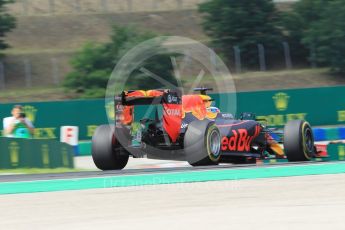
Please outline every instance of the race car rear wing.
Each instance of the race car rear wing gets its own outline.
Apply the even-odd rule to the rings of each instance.
[[[135,90],[123,91],[119,97],[115,97],[115,101],[117,105],[120,101],[120,103],[125,106],[142,105],[153,105],[162,104],[165,102],[177,104],[181,104],[181,93],[177,90],[161,89],[157,89],[159,90],[146,90],[148,91],[140,90]]]
[[[134,121],[134,107],[137,105],[157,105],[161,104],[163,108],[163,113],[162,122],[164,130],[169,136],[172,142],[176,142],[177,138],[178,138],[182,121],[182,97],[181,92],[177,90],[160,89],[158,90],[147,90],[149,91],[137,90],[124,91],[117,97],[115,97],[115,109],[116,125],[119,126],[120,124],[125,125],[131,125]]]

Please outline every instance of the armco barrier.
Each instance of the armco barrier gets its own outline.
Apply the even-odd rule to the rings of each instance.
[[[28,168],[74,168],[73,155],[73,148],[67,144],[61,143],[55,140],[41,140],[27,139],[5,138],[0,138],[0,169]]]
[[[232,106],[237,105],[237,116],[242,112],[252,112],[257,114],[259,118],[265,118],[270,126],[282,127],[288,120],[303,119],[308,120],[312,126],[341,125],[345,125],[345,86],[332,87],[300,89],[248,92],[241,92],[237,93],[237,102],[229,103],[223,103],[219,99],[224,97],[227,94],[218,94],[212,95],[214,98],[218,107],[225,112],[229,111]],[[42,138],[57,139],[60,135],[60,126],[79,126],[79,140],[90,140],[97,126],[108,123],[108,121],[105,111],[107,110],[111,116],[114,114],[112,103],[105,105],[103,98],[96,100],[80,100],[56,102],[23,103],[24,109],[28,118],[34,122],[35,128],[35,138]],[[10,114],[13,104],[0,104],[0,120]],[[136,117],[139,118],[138,114],[142,115],[144,112],[144,108],[136,108]]]
[[[345,140],[345,127],[340,127],[338,128],[339,134],[339,140]]]

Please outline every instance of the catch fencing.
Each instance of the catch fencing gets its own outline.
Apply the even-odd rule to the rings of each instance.
[[[71,71],[71,67],[69,61],[72,57],[70,56],[57,56],[53,55],[37,57],[25,56],[22,58],[10,58],[6,57],[2,60],[0,60],[0,89],[17,88],[18,82],[22,83],[20,85],[27,88],[45,86],[60,86],[67,74]],[[296,68],[305,67],[309,65],[312,69],[316,67],[315,61],[304,58],[304,60],[293,54],[296,49],[292,47],[286,42],[281,42],[274,56],[270,55],[272,48],[270,49],[266,48],[264,44],[257,44],[256,46],[250,47],[255,55],[250,60],[242,56],[242,51],[240,46],[233,46],[233,49],[229,50],[230,59],[227,63],[230,72],[238,74],[248,71],[261,71],[263,72],[273,70],[290,70]],[[215,56],[210,55],[210,63],[215,63]]]

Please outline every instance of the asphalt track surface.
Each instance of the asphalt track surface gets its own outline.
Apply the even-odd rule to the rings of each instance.
[[[0,182],[7,182],[30,181],[50,180],[69,179],[94,178],[101,177],[116,176],[139,175],[152,174],[167,173],[180,172],[203,171],[226,169],[263,168],[267,168],[281,166],[281,167],[297,165],[308,165],[325,164],[329,164],[324,162],[298,162],[296,163],[279,163],[268,165],[245,164],[239,165],[222,165],[216,166],[194,167],[178,167],[168,168],[136,169],[129,169],[109,171],[88,171],[82,172],[60,173],[45,174],[11,175],[6,175],[0,176]]]
[[[337,174],[335,175],[325,175],[245,180],[182,184],[160,185],[119,188],[98,189],[79,191],[70,191],[43,193],[20,194],[0,196],[0,229],[12,230],[31,229],[39,230],[54,229],[72,230],[81,229],[87,230],[102,229],[148,229],[152,230],[183,229],[220,229],[229,230],[234,229],[277,230],[316,229],[345,230],[345,174]]]
[[[225,165],[206,167],[185,167],[150,169],[130,169],[119,171],[111,171],[103,172],[99,171],[72,173],[32,175],[9,175],[0,177],[0,185],[9,184],[44,183],[51,181],[71,180],[75,183],[84,180],[100,180],[108,177],[115,178],[119,177],[126,178],[178,175],[179,174],[189,175],[235,173],[244,174],[249,171],[263,173],[278,171],[279,173],[292,172],[308,168],[314,170],[324,168],[338,168],[338,173],[329,172],[325,175],[317,175],[261,178],[257,179],[237,179],[218,181],[209,181],[189,183],[154,184],[124,187],[105,187],[94,189],[47,192],[40,192],[0,195],[0,229],[12,230],[29,229],[64,229],[83,229],[87,230],[102,229],[175,229],[227,229],[249,229],[264,230],[304,229],[309,228],[315,230],[322,229],[345,230],[345,163],[337,162],[303,162],[301,163],[280,163],[269,165]]]

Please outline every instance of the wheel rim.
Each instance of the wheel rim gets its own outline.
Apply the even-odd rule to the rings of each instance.
[[[218,130],[212,130],[211,135],[210,133],[209,144],[208,142],[210,154],[216,157],[218,157],[220,153],[220,136],[219,132],[216,131]]]
[[[304,134],[304,136],[305,144],[304,142],[305,148],[310,155],[313,152],[314,148],[312,131],[308,128],[308,130],[307,128]]]

